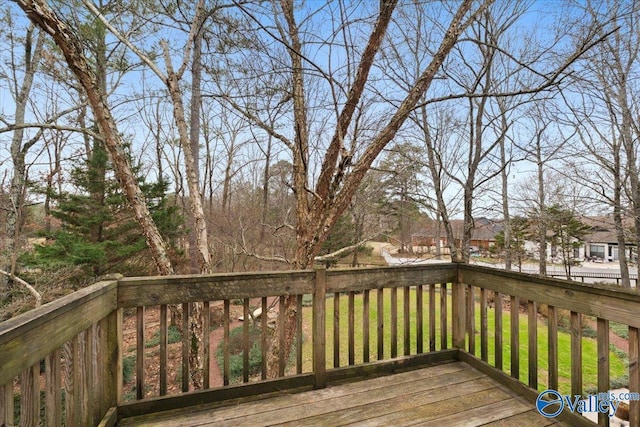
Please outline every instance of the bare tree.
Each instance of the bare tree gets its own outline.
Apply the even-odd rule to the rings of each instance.
[[[397,1],[382,1],[369,35],[360,54],[359,60],[351,59],[346,67],[352,71],[342,85],[337,82],[338,75],[314,62],[306,55],[303,34],[295,14],[293,0],[284,0],[274,5],[275,21],[268,27],[248,8],[242,9],[265,32],[286,46],[289,64],[294,128],[290,138],[274,129],[267,127],[264,122],[250,112],[245,111],[245,116],[278,139],[290,149],[293,165],[293,187],[296,200],[296,244],[295,267],[304,269],[311,264],[338,218],[348,207],[355,192],[377,156],[392,139],[431,84],[438,70],[470,21],[471,1],[463,1],[459,8],[451,13],[450,24],[442,33],[442,39],[432,56],[389,118],[367,138],[370,142],[358,141],[352,145],[354,119],[367,87],[375,59],[383,43]],[[311,180],[311,150],[318,146],[311,143],[310,125],[314,117],[309,108],[309,68],[321,76],[328,86],[335,122],[335,128],[327,145],[318,154],[321,164],[314,186]],[[289,351],[295,332],[295,297],[289,297],[281,309],[285,310],[285,352]],[[278,375],[278,362],[279,346],[274,342],[271,346],[268,364],[268,374],[272,377]],[[337,27],[345,30],[356,23],[343,21]],[[335,31],[334,38],[351,35],[350,31]],[[339,11],[346,6],[339,1],[337,15],[347,16]],[[242,106],[227,98],[240,111],[244,111]],[[479,9],[486,7],[489,2],[483,2]],[[344,45],[351,46],[350,40],[344,40]]]
[[[638,28],[639,6],[635,3],[606,2],[603,8],[597,8],[589,3],[584,7],[592,20],[601,24],[603,33],[616,29],[614,33],[596,48],[592,54],[581,63],[580,73],[575,76],[575,92],[567,94],[566,98],[574,115],[579,119],[575,121],[576,129],[589,156],[587,163],[595,166],[600,173],[593,179],[583,176],[583,181],[611,206],[618,244],[618,261],[620,266],[623,286],[630,287],[628,260],[626,244],[629,239],[625,217],[634,219],[636,255],[640,247],[640,187],[638,149],[638,138],[640,131],[637,121],[638,107],[635,101],[639,93],[633,80],[640,64],[640,32]],[[601,174],[609,178],[601,179]]]
[[[7,279],[16,275],[16,261],[18,253],[18,241],[24,222],[24,210],[26,197],[27,167],[25,160],[27,153],[38,141],[42,134],[42,129],[25,141],[25,133],[23,128],[18,128],[13,131],[10,150],[13,167],[9,195],[9,205],[6,219],[4,251],[9,258],[7,264],[1,267],[9,273],[0,277],[0,284],[8,285]],[[37,30],[35,24],[30,24],[21,43],[23,56],[21,63],[15,57],[10,70],[14,84],[11,91],[15,103],[14,124],[25,124],[27,109],[36,72],[38,69],[43,52],[45,39],[45,32]],[[21,42],[15,39],[16,34],[9,34],[11,44]],[[13,27],[11,15],[5,17],[8,21],[9,27]],[[20,80],[19,74],[23,74]]]

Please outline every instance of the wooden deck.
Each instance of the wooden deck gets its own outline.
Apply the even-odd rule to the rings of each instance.
[[[539,415],[533,404],[516,395],[506,387],[464,362],[453,362],[440,365],[333,386],[322,389],[282,395],[244,403],[234,402],[225,406],[190,408],[124,419],[117,425],[124,426],[260,426],[281,425],[304,426],[336,426],[340,425],[379,426],[439,425],[448,426],[543,426],[563,424]]]

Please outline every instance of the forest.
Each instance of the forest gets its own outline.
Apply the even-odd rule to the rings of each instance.
[[[14,0],[0,8],[0,321],[115,273],[128,276],[311,268],[316,261],[355,250],[371,238],[404,243],[427,222],[434,223],[454,242],[452,220],[463,220],[462,244],[449,248],[453,262],[467,262],[475,218],[498,218],[503,228],[501,256],[510,269],[523,217],[536,240],[545,242],[553,212],[610,216],[622,247],[629,241],[640,247],[639,94],[640,4],[634,1],[395,1],[201,0],[197,2],[99,0]],[[631,260],[621,250],[620,267],[624,278]]]

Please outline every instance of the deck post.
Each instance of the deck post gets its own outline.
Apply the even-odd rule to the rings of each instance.
[[[456,282],[452,284],[452,342],[453,348],[465,350],[466,304],[466,297],[465,293],[466,289],[462,272],[458,264]]]
[[[313,323],[312,327],[313,331],[313,365],[315,377],[315,388],[318,389],[326,387],[326,348],[325,317],[326,309],[325,305],[326,299],[326,268],[323,266],[315,269],[315,287],[313,299]]]
[[[105,369],[104,374],[105,381],[102,392],[106,409],[116,406],[122,402],[122,397],[123,393],[122,388],[123,381],[121,345],[122,341],[122,315],[123,317],[122,309],[116,309],[107,316],[106,321],[106,332],[104,352]]]

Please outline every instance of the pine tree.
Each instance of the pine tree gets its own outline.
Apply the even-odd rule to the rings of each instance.
[[[147,248],[145,238],[134,219],[120,187],[114,176],[104,145],[99,140],[95,140],[86,164],[76,167],[71,173],[71,183],[75,191],[56,195],[57,208],[52,211],[52,216],[60,222],[60,228],[47,237],[52,243],[36,248],[35,253],[25,259],[25,263],[41,267],[81,266],[87,276],[97,277],[112,272],[129,272],[139,274],[145,274],[148,267],[154,268],[144,261]],[[163,237],[169,241],[181,234],[182,220],[175,206],[170,206],[167,200],[167,184],[162,180],[147,184],[136,170],[140,187],[146,198],[148,207]]]

